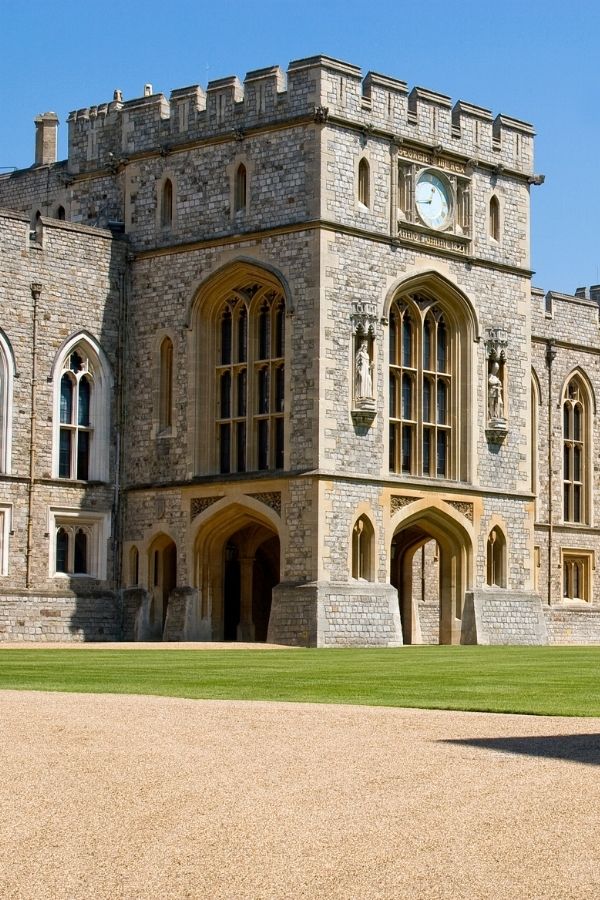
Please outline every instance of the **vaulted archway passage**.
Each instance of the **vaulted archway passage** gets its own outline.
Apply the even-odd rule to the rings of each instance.
[[[271,525],[252,515],[249,511],[234,507],[224,510],[222,515],[208,521],[196,539],[196,577],[199,594],[200,618],[204,623],[206,631],[213,640],[267,642],[273,589],[280,581],[280,540]]]
[[[423,511],[398,525],[391,542],[391,582],[398,592],[403,643],[430,643],[451,644],[460,642],[462,613],[465,592],[469,586],[469,570],[471,558],[471,542],[466,532],[459,524],[436,509]]]

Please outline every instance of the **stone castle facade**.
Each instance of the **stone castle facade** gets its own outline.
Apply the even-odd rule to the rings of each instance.
[[[292,62],[285,74],[276,67],[181,90],[124,101],[117,90],[112,102],[70,113],[68,160],[56,162],[57,117],[50,112],[36,118],[36,162],[31,168],[0,176],[0,639],[264,640],[312,646],[426,643],[600,643],[600,487],[595,459],[600,437],[596,396],[600,388],[599,287],[568,296],[531,289],[530,189],[544,179],[533,171],[533,128],[524,122],[420,88],[322,56]]]

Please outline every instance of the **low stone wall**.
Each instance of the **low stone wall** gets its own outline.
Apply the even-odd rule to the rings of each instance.
[[[549,643],[561,645],[580,644],[600,644],[600,607],[575,608],[545,607],[543,608],[548,634]]]
[[[63,641],[113,641],[121,639],[122,609],[118,597],[109,591],[101,594],[85,596],[0,595],[0,642],[17,641],[38,641],[42,642]]]
[[[390,585],[366,583],[355,584],[328,584],[319,586],[318,639],[318,646],[331,647],[349,646],[364,647],[369,646],[390,647],[403,645],[397,591]]]

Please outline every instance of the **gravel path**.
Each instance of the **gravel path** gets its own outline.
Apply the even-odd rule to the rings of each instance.
[[[286,703],[198,701],[151,697],[8,692],[0,692],[0,897],[105,900],[123,898],[201,898],[238,900],[268,898],[512,898],[591,898],[600,896],[600,719],[552,718]]]

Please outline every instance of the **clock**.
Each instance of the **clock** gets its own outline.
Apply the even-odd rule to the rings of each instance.
[[[452,195],[450,187],[444,178],[432,171],[426,170],[418,177],[415,192],[415,199],[417,211],[422,222],[431,228],[440,229],[448,224],[452,213]]]

